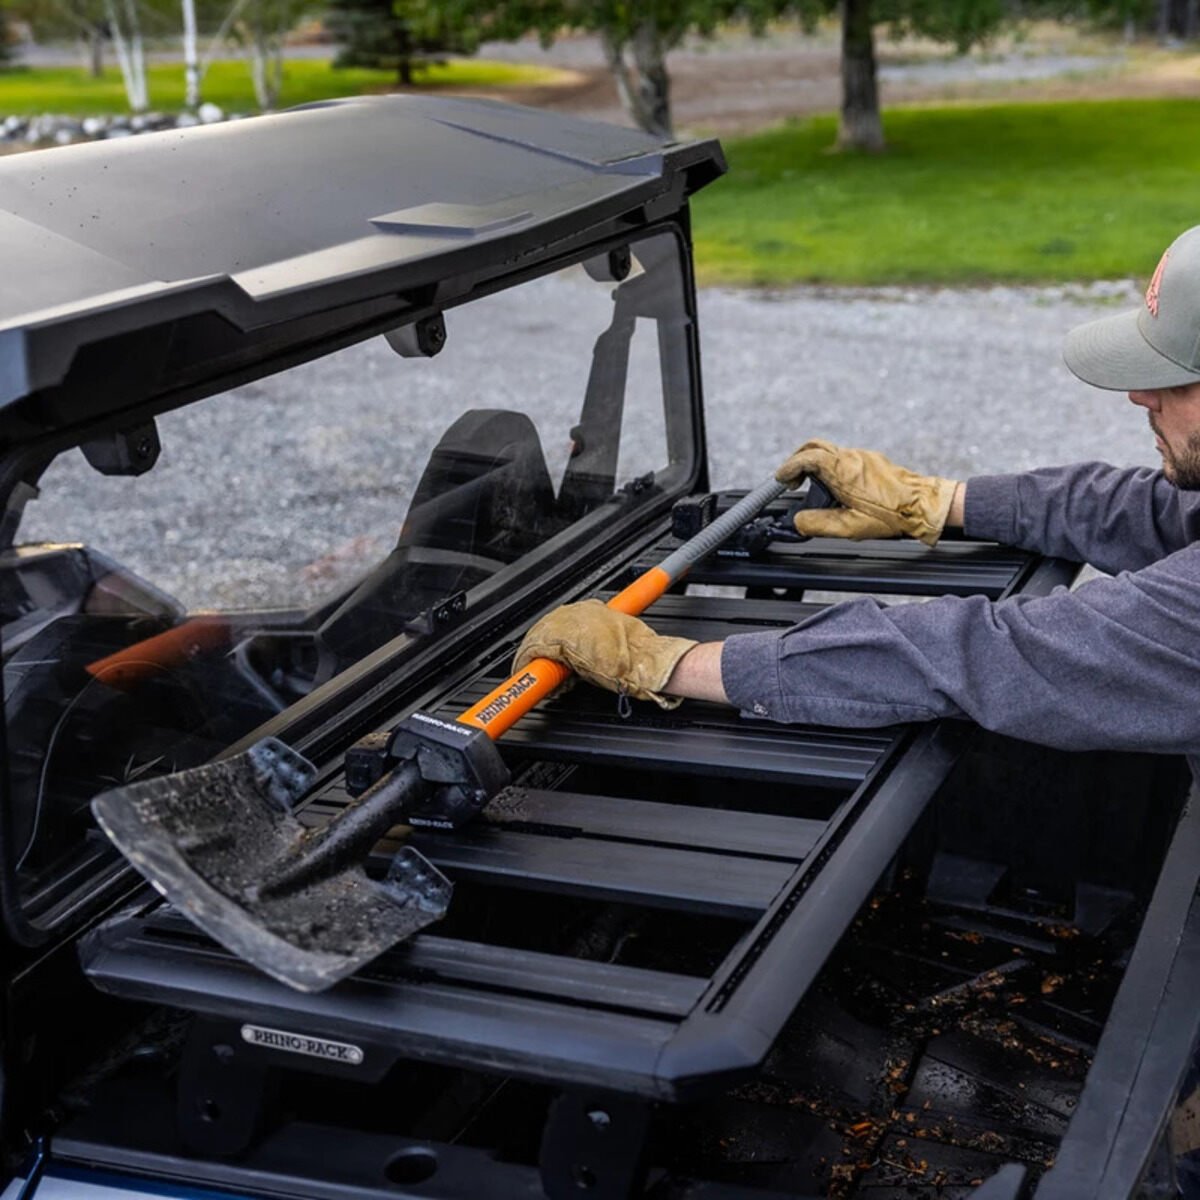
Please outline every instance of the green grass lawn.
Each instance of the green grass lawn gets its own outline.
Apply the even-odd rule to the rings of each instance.
[[[731,173],[696,196],[693,209],[701,281],[776,285],[801,282],[854,284],[1085,280],[1116,277],[1148,277],[1165,245],[1184,229],[1200,222],[1200,100],[1168,99],[898,109],[884,113],[890,152],[880,156],[829,154],[835,128],[833,117],[812,119],[725,143]]]
[[[99,79],[92,79],[83,68],[20,68],[0,72],[0,116],[11,114],[55,113],[84,115],[128,112],[119,71],[113,66]],[[360,93],[389,90],[395,83],[395,72],[351,68],[335,71],[326,60],[295,59],[286,61],[280,107]],[[552,69],[503,62],[464,59],[431,66],[417,75],[418,86],[431,89],[486,88],[554,82],[564,76]],[[203,98],[229,111],[256,112],[248,64],[243,60],[213,62],[203,82]],[[151,63],[148,67],[151,108],[171,112],[184,106],[183,67],[178,63]]]

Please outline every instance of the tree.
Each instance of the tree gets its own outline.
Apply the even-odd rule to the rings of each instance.
[[[327,26],[342,47],[334,63],[334,67],[367,67],[395,71],[398,83],[404,86],[412,85],[414,70],[431,57],[453,53],[462,54],[473,53],[478,43],[475,27],[470,18],[471,9],[465,5],[440,3],[436,0],[331,0]]]
[[[493,4],[471,6],[489,38],[515,39],[533,31],[547,45],[561,32],[572,30],[597,34],[623,106],[637,125],[648,132],[665,139],[673,136],[667,55],[688,33],[711,34],[721,22],[740,18],[749,20],[756,28],[783,6],[771,0],[658,0],[635,4],[624,0],[501,0]]]
[[[257,102],[260,109],[271,110],[277,105],[283,85],[283,51],[287,35],[303,15],[314,6],[315,0],[179,0],[182,7],[184,35],[184,61],[187,107],[199,107],[204,77],[214,60],[230,42],[246,55]],[[201,33],[209,40],[202,56],[199,52],[198,41]]]
[[[7,0],[5,7],[29,26],[35,39],[41,41],[68,39],[77,41],[83,49],[84,57],[93,78],[99,78],[103,71],[104,48],[109,36],[102,0]]]
[[[263,110],[272,110],[278,102],[283,82],[283,50],[286,37],[306,9],[312,6],[312,0],[235,0],[213,41],[212,48],[201,69],[201,78],[209,63],[213,52],[227,36],[242,47],[247,56],[257,105]]]
[[[185,107],[194,111],[200,103],[200,88],[201,78],[198,54],[198,26],[195,0],[181,0],[183,32],[183,51],[185,82]]]
[[[136,114],[148,109],[149,99],[145,65],[144,37],[137,0],[104,0],[103,7],[107,28],[111,36],[130,109]]]
[[[824,0],[825,11],[840,11],[842,23],[842,99],[837,144],[840,149],[880,152],[885,146],[878,94],[875,33],[881,26],[893,37],[913,35],[952,45],[960,55],[989,38],[1005,26],[1036,14],[1066,18],[1106,19],[1120,24],[1148,13],[1148,0]],[[803,19],[811,20],[814,0],[805,0],[798,4],[781,3],[780,9],[798,10]],[[1180,13],[1193,12],[1196,0],[1163,0],[1181,6]]]
[[[878,92],[875,34],[876,25],[885,25],[892,36],[915,35],[950,44],[961,54],[997,31],[1012,15],[1006,0],[840,0],[842,27],[841,73],[842,97],[837,144],[839,149],[880,152],[885,146]]]
[[[12,36],[8,18],[8,9],[7,0],[0,0],[0,68],[11,62],[13,57]]]
[[[148,108],[143,19],[148,17],[156,36],[177,29],[173,18],[162,11],[163,0],[0,0],[9,4],[30,27],[35,37],[42,40],[71,37],[84,43],[93,76],[98,76],[103,70],[103,51],[106,43],[111,43],[120,68],[129,106],[136,113]]]

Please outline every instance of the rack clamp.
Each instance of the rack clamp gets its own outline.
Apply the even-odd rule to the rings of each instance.
[[[401,763],[415,761],[423,781],[435,785],[404,814],[405,822],[418,827],[445,830],[455,830],[476,816],[489,801],[510,782],[510,774],[491,738],[482,729],[417,711],[390,730],[368,735],[347,750],[345,758],[345,784],[350,796],[359,796]]]

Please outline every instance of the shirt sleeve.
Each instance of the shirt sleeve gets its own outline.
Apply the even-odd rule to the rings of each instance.
[[[1140,569],[1200,539],[1200,494],[1180,491],[1166,480],[1162,472],[1146,468],[1121,469],[1097,462],[1041,469],[1022,474],[974,477],[967,482],[965,498],[964,530],[969,537],[993,540],[1046,554],[1089,563],[1108,573]]]
[[[885,607],[865,598],[833,606],[787,630],[736,635],[725,642],[721,662],[724,691],[745,714],[789,722],[864,728],[941,717],[967,717],[994,731],[1065,750],[1124,749],[1171,753],[1196,753],[1200,744],[1200,550],[1200,546],[1179,551],[1148,568],[1046,595],[993,602],[981,597],[949,598]]]

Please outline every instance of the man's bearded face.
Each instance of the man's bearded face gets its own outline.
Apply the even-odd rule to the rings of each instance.
[[[1174,445],[1168,441],[1156,424],[1154,414],[1149,413],[1149,422],[1158,442],[1158,446],[1163,462],[1163,472],[1168,481],[1182,490],[1200,491],[1200,430],[1193,430],[1187,434],[1182,446]]]
[[[1158,389],[1134,390],[1128,393],[1130,401],[1146,410],[1150,426],[1154,433],[1165,477],[1179,489],[1200,491],[1200,382]]]

